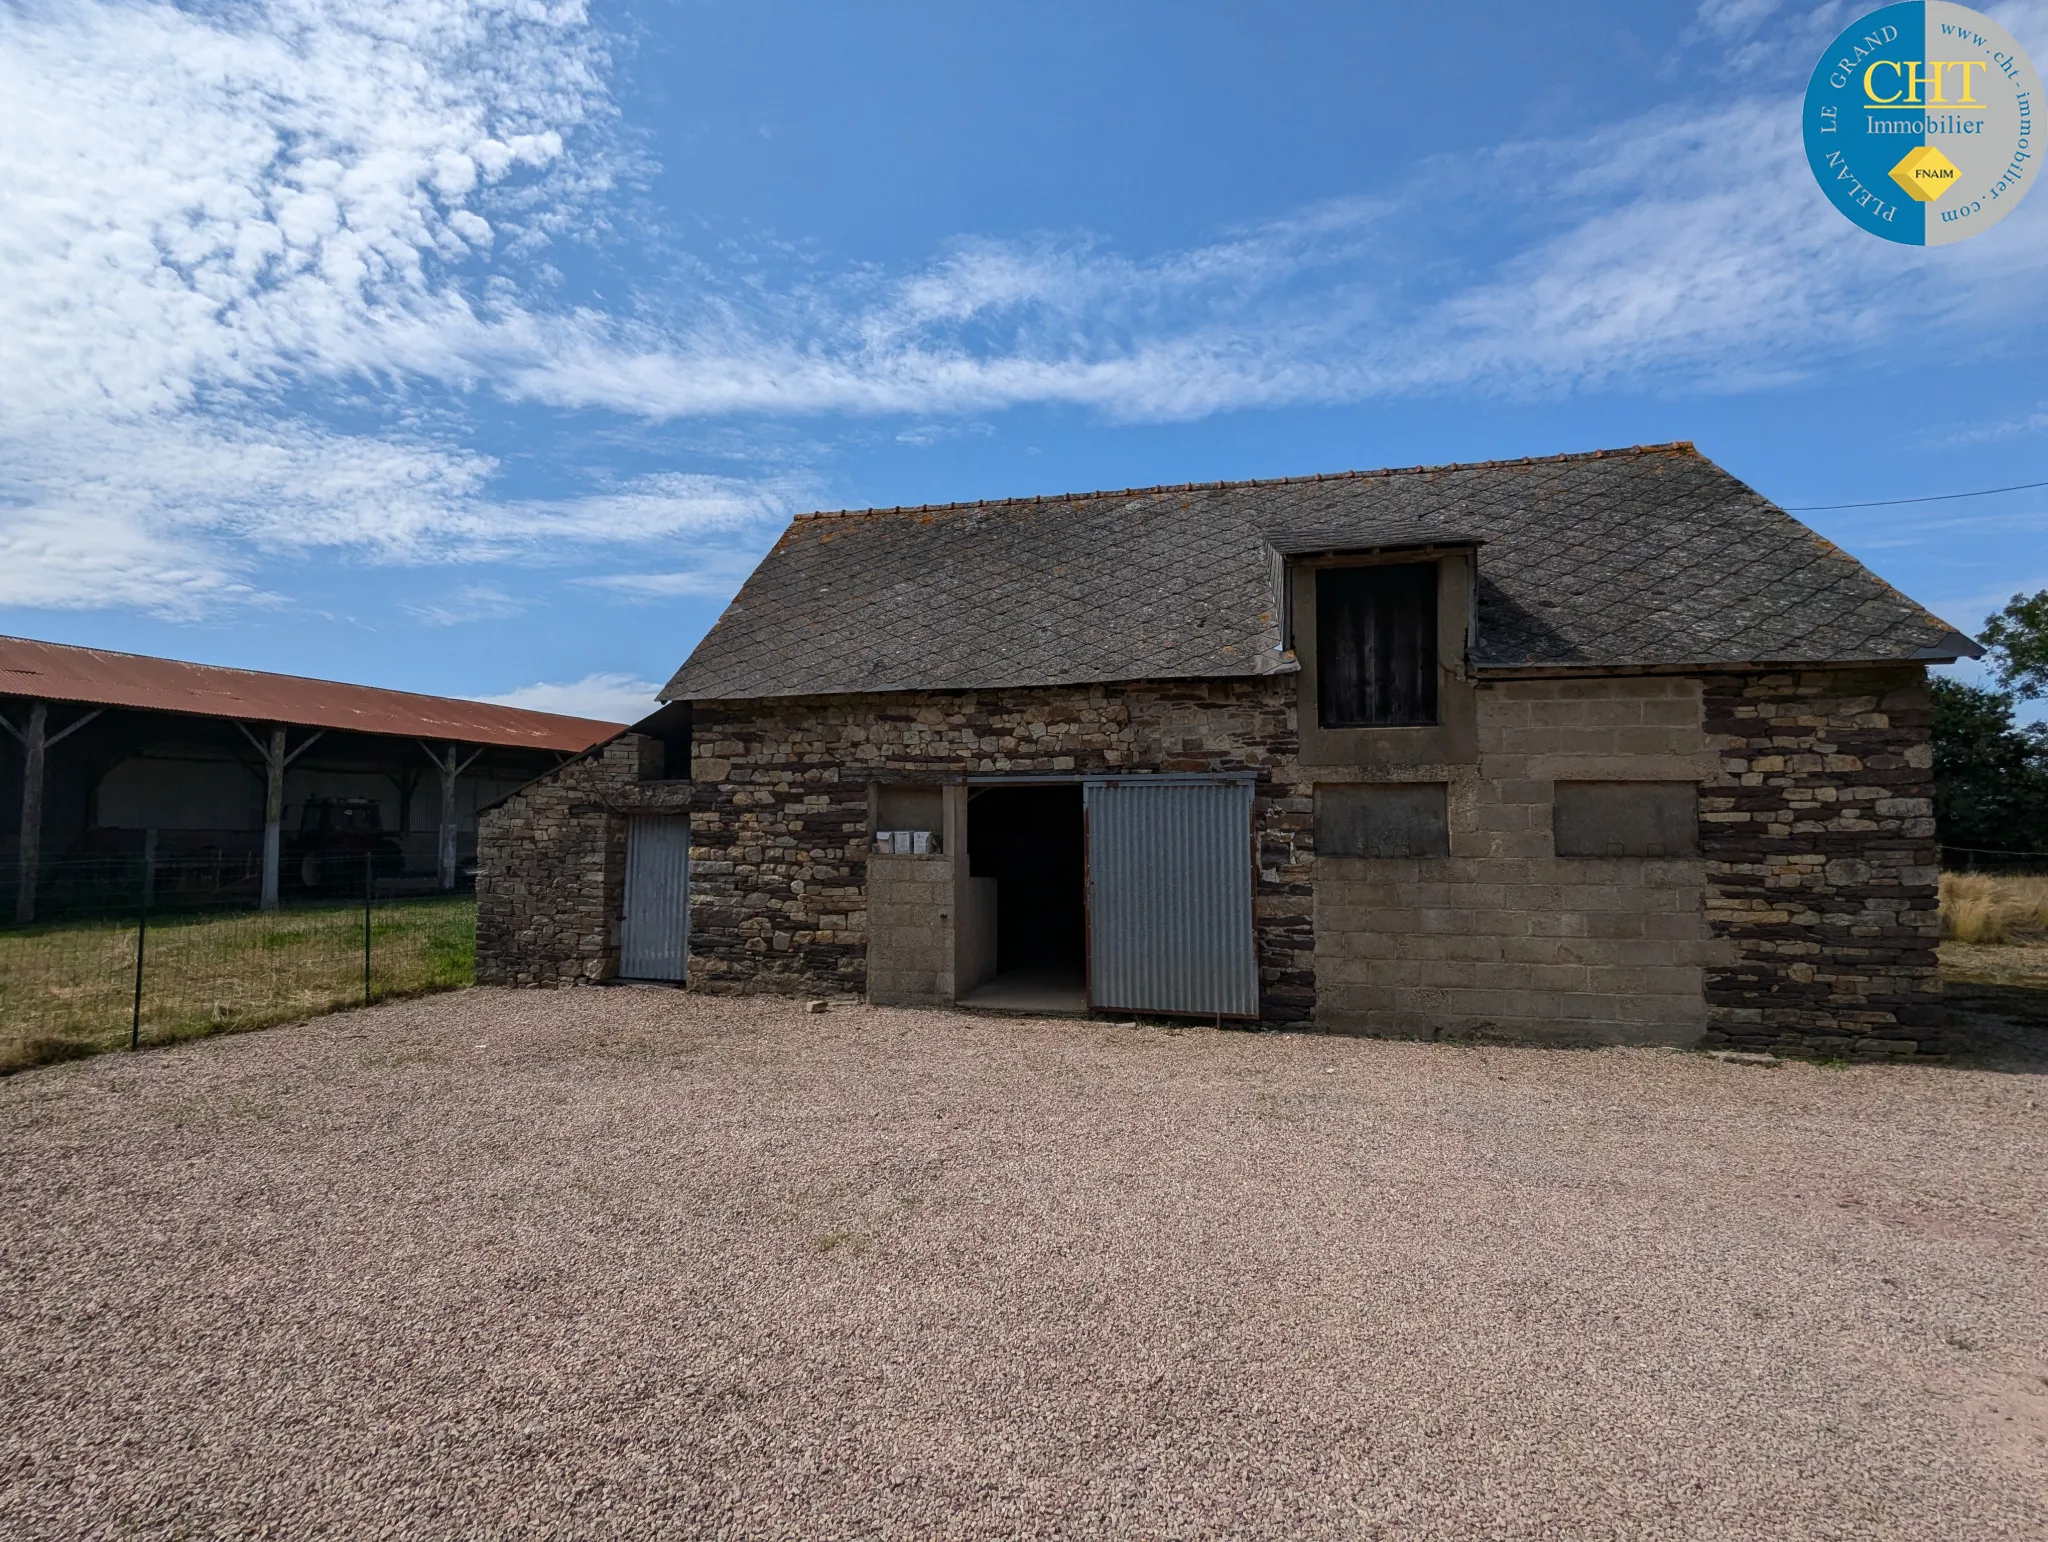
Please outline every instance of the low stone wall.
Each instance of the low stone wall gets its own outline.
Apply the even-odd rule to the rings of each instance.
[[[1703,850],[1707,859],[1709,924],[1732,948],[1733,958],[1707,975],[1711,1044],[1837,1056],[1940,1054],[1945,1047],[1939,971],[1938,856],[1932,810],[1931,704],[1922,665],[1880,669],[1765,674],[1708,681],[1704,726],[1718,747],[1721,766],[1702,802]]]
[[[660,780],[662,744],[639,735],[625,734],[529,785],[479,817],[478,846],[477,983],[527,986],[596,983],[618,975],[627,820],[636,812],[686,812],[690,793],[688,782]]]

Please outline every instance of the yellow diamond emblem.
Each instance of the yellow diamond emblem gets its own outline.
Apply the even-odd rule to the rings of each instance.
[[[1937,200],[1954,186],[1958,177],[1958,169],[1939,149],[1931,145],[1922,145],[1911,150],[1892,168],[1890,175],[1911,197],[1924,203]]]

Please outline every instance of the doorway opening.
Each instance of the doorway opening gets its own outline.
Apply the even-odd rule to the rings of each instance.
[[[961,998],[964,1005],[1042,1012],[1086,1012],[1088,1008],[1085,893],[1086,869],[1082,788],[1077,784],[971,788],[969,796],[967,845],[971,878],[995,881],[993,970]]]

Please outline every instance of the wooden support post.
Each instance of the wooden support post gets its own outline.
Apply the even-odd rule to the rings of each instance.
[[[408,770],[407,764],[402,762],[387,773],[387,777],[397,794],[397,811],[398,815],[397,832],[402,839],[412,833],[412,801],[422,774],[416,769]]]
[[[457,845],[456,818],[456,786],[458,745],[451,743],[446,746],[446,761],[442,769],[441,786],[441,815],[439,831],[439,867],[440,887],[447,892],[455,888]]]
[[[446,743],[444,756],[421,741],[421,747],[434,763],[441,779],[441,816],[439,830],[439,881],[443,891],[452,891],[456,886],[457,871],[456,789],[458,777],[483,753],[481,748],[464,760],[458,758],[460,746],[453,742]]]
[[[157,839],[157,830],[152,826],[146,830],[144,848],[141,902],[138,918],[131,1028],[130,1051],[139,1049],[140,1019],[143,1001],[147,929],[153,894]]]
[[[40,852],[48,749],[97,718],[103,709],[93,709],[53,736],[47,733],[48,704],[40,701],[33,703],[25,728],[19,728],[2,716],[0,723],[22,746],[24,759],[18,852],[19,857],[15,920],[18,925],[33,922],[39,880]]]
[[[39,876],[40,846],[47,749],[47,704],[37,701],[31,709],[25,731],[20,735],[24,756],[18,851],[18,881],[15,914],[16,924],[29,924],[34,918]]]
[[[365,850],[364,857],[363,967],[363,1003],[366,1008],[372,1001],[372,921],[374,901],[374,889],[375,853]]]
[[[283,817],[286,728],[281,724],[272,726],[264,756],[266,765],[266,790],[261,899],[261,910],[272,913],[278,908],[280,895],[281,831]]]
[[[289,765],[322,736],[324,730],[314,732],[296,749],[286,754],[287,728],[282,724],[272,725],[267,742],[259,739],[239,722],[237,726],[256,751],[264,764],[266,786],[261,905],[262,911],[271,912],[278,908],[280,894],[281,832],[284,804],[284,774]]]

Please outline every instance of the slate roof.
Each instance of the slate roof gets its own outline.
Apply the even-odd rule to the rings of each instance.
[[[1479,543],[1475,663],[1482,669],[1860,662],[1952,658],[1978,651],[1967,639],[1685,443],[1523,460],[797,517],[660,696],[666,701],[1248,676],[1287,670],[1274,592],[1275,550]]]

